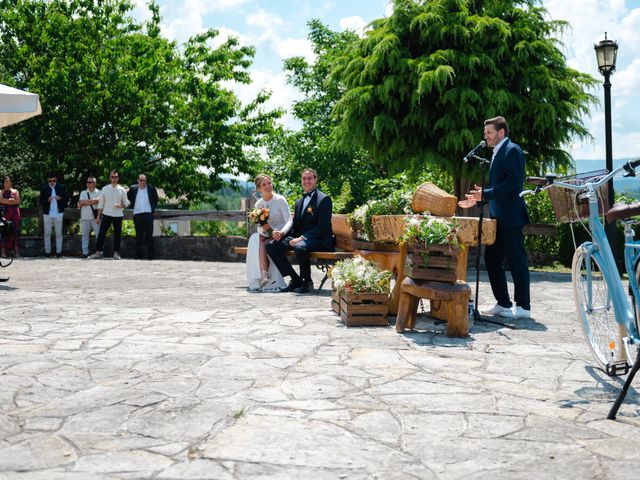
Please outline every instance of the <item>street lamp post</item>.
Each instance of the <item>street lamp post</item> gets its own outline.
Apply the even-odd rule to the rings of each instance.
[[[608,39],[605,31],[605,39],[594,45],[599,71],[604,77],[605,128],[606,160],[606,170],[613,171],[612,138],[611,113],[611,89],[610,76],[615,69],[616,63],[618,46],[616,42]],[[610,222],[606,222],[605,229],[609,243],[618,267],[620,272],[622,267],[617,248],[617,237],[615,221]],[[609,206],[613,206],[614,202],[614,198],[613,179],[608,182],[608,200]]]

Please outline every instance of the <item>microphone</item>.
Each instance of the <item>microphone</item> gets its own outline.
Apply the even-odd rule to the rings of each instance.
[[[463,160],[466,164],[468,162],[469,158],[476,154],[477,152],[486,147],[486,141],[483,140],[466,155]]]

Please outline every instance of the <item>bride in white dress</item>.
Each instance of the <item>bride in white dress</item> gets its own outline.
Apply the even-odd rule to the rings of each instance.
[[[282,276],[266,252],[265,244],[275,232],[277,237],[282,232],[287,232],[291,226],[291,215],[288,203],[283,196],[273,192],[272,180],[268,175],[260,174],[255,179],[256,189],[263,197],[256,202],[255,208],[269,208],[269,214],[268,225],[258,226],[258,231],[251,236],[248,243],[248,250],[246,260],[246,273],[250,290],[277,291],[287,286]]]

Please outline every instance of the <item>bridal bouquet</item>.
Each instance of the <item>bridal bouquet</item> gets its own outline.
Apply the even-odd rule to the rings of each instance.
[[[248,213],[248,218],[250,222],[261,226],[267,224],[270,216],[268,208],[261,208],[259,207],[254,209]]]

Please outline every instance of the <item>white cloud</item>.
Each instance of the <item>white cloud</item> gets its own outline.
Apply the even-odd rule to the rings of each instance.
[[[267,110],[273,110],[277,108],[283,108],[286,112],[281,121],[287,128],[299,128],[299,122],[295,119],[291,113],[291,106],[294,102],[302,99],[303,97],[297,89],[286,83],[286,76],[284,72],[273,74],[270,70],[255,69],[251,71],[252,83],[248,85],[227,83],[225,86],[235,92],[242,104],[246,104],[252,101],[261,90],[267,90],[271,92],[271,97],[264,107]]]
[[[340,19],[339,25],[342,30],[348,30],[355,31],[358,35],[362,35],[367,24],[360,16],[352,16]]]
[[[565,46],[564,50],[569,66],[583,72],[590,74],[599,80],[603,79],[597,68],[594,45],[604,38],[604,33],[607,32],[607,37],[618,42],[619,46],[616,72],[611,76],[613,153],[615,158],[622,158],[637,155],[640,123],[636,112],[640,111],[640,60],[636,57],[640,56],[640,8],[630,9],[630,5],[636,1],[627,0],[545,0],[544,5],[553,20],[567,20],[571,26],[561,38]],[[603,88],[599,85],[594,93],[600,98],[601,107],[592,107],[591,117],[584,120],[595,141],[582,144],[576,142],[570,149],[574,158],[601,159],[605,156],[603,97]]]
[[[209,26],[205,24],[204,17],[209,14],[216,12],[232,11],[252,0],[166,0],[161,2],[160,13],[163,19],[162,26],[162,31],[163,35],[170,39],[180,42],[184,42],[191,36],[204,32]],[[135,0],[139,6],[144,0]]]
[[[257,12],[249,15],[246,20],[246,23],[251,26],[261,27],[265,29],[270,30],[274,29],[274,27],[280,26],[284,24],[283,20],[278,15],[264,11],[265,10],[261,10]]]
[[[302,56],[309,62],[314,62],[316,57],[313,51],[312,43],[306,38],[295,38],[281,39],[275,36],[273,39],[272,45],[275,51],[281,59],[283,59],[295,56]]]
[[[393,8],[393,2],[390,0],[388,0],[386,4],[385,11],[385,15],[386,17],[390,17],[393,13],[394,9]]]

